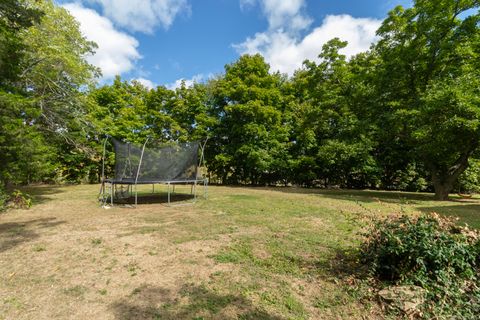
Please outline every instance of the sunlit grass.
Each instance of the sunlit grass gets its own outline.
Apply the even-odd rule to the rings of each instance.
[[[53,317],[71,317],[70,312],[95,312],[99,317],[134,318],[140,314],[147,318],[232,319],[281,319],[382,318],[382,311],[374,301],[359,300],[361,296],[344,279],[352,272],[345,259],[358,247],[365,218],[384,217],[390,214],[415,214],[434,211],[442,214],[460,216],[460,222],[480,227],[480,201],[475,199],[435,202],[431,194],[367,191],[356,191],[278,188],[209,187],[207,201],[201,197],[203,190],[199,188],[199,199],[191,205],[190,186],[177,186],[175,192],[184,196],[172,198],[172,207],[166,203],[165,186],[155,186],[155,194],[152,198],[152,186],[140,186],[139,197],[150,197],[135,208],[130,205],[118,205],[108,209],[101,209],[96,199],[99,186],[82,185],[57,187],[43,186],[26,188],[34,197],[33,209],[8,211],[0,216],[0,242],[4,257],[10,262],[0,267],[4,289],[0,287],[0,295],[12,297],[8,292],[16,292],[15,296],[0,302],[0,317],[21,319],[34,317],[17,306],[28,302],[29,308]],[[46,285],[51,294],[45,298]]]

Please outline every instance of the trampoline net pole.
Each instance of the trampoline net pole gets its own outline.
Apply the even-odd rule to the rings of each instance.
[[[196,180],[198,180],[198,171],[201,170],[201,166],[203,165],[204,159],[204,153],[205,149],[208,139],[208,137],[207,137],[204,142],[202,146],[202,144],[200,145],[201,153],[200,159],[197,171]],[[207,191],[208,179],[204,178],[203,177],[204,191],[204,199],[207,199]],[[195,192],[194,198],[196,201],[196,189]],[[195,183],[195,190],[196,188],[196,181]]]
[[[138,198],[137,185],[138,179],[140,172],[144,154],[146,145],[149,139],[148,136],[142,148],[142,149],[139,162],[135,179],[135,206],[137,206],[138,202]]]
[[[102,164],[101,180],[101,184],[99,194],[99,196],[98,196],[101,200],[102,206],[104,206],[105,205],[107,200],[104,198],[106,197],[105,190],[105,165],[106,149],[106,145],[108,138],[108,136],[107,136],[104,141],[103,145]]]

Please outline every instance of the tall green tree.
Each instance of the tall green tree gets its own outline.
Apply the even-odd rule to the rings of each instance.
[[[67,11],[50,0],[37,1],[33,0],[27,0],[28,6],[46,12],[40,21],[21,33],[22,40],[27,47],[22,64],[22,71],[17,85],[34,101],[37,113],[32,120],[53,149],[50,155],[51,161],[55,163],[55,169],[52,173],[57,181],[78,181],[96,171],[94,164],[98,152],[90,140],[96,134],[96,129],[87,118],[88,111],[85,91],[95,85],[96,78],[99,74],[99,70],[86,61],[86,56],[94,53],[96,44],[85,39],[79,29],[79,24]]]
[[[26,46],[22,41],[20,34],[21,31],[31,26],[35,23],[39,21],[42,15],[42,11],[29,7],[24,1],[14,0],[3,0],[0,4],[0,87],[4,87],[10,84],[11,90],[11,83],[17,79],[21,71],[21,64]]]
[[[21,33],[22,40],[27,47],[23,61],[23,69],[20,75],[19,86],[34,99],[40,111],[40,116],[36,121],[41,124],[43,129],[52,132],[56,136],[60,136],[69,143],[81,146],[77,142],[78,135],[85,135],[81,130],[88,131],[88,125],[85,121],[86,112],[84,91],[95,84],[96,78],[100,73],[98,69],[87,62],[86,56],[94,53],[96,44],[84,38],[79,28],[79,23],[64,8],[57,6],[52,0],[44,0],[40,1],[28,0],[30,6],[46,13],[40,21]]]
[[[89,97],[91,110],[89,116],[92,122],[94,122],[98,132],[104,134],[133,142],[143,143],[148,135],[152,135],[156,124],[154,113],[147,118],[147,113],[146,98],[149,91],[138,82],[131,83],[127,81],[123,81],[117,76],[111,85],[105,85],[90,92]],[[150,125],[147,125],[147,120]]]
[[[132,142],[143,143],[147,137],[159,142],[192,140],[195,136],[194,131],[196,127],[196,117],[202,113],[197,109],[203,106],[193,89],[181,88],[174,91],[162,86],[149,90],[137,81],[123,81],[118,76],[111,85],[105,85],[90,92],[89,96],[91,107],[90,117],[91,121],[96,123],[98,131],[107,135]]]
[[[184,82],[180,87],[175,90],[175,95],[173,103],[169,104],[166,104],[166,111],[180,126],[183,130],[184,134],[183,138],[190,141],[194,140],[203,141],[208,138],[211,137],[213,128],[218,122],[211,104],[211,95],[207,84],[197,83],[190,87],[186,87]]]
[[[260,55],[244,55],[235,62],[226,66],[224,76],[212,82],[212,92],[214,101],[212,106],[218,118],[218,124],[215,128],[214,135],[209,144],[209,150],[215,150],[215,155],[209,155],[209,168],[219,176],[225,182],[257,184],[275,182],[279,180],[278,174],[286,165],[285,161],[289,130],[285,123],[283,116],[285,105],[281,90],[284,80],[279,73],[269,74],[269,66]]]
[[[32,121],[37,113],[33,100],[28,98],[23,90],[17,86],[22,70],[22,64],[28,46],[22,40],[21,33],[26,29],[39,22],[42,15],[42,11],[28,7],[24,1],[6,0],[0,3],[0,193],[6,184],[32,181],[40,178],[50,169],[48,158],[44,156],[49,152],[42,135],[38,132],[37,127]]]
[[[320,181],[326,185],[336,184],[345,187],[365,187],[375,183],[376,173],[376,165],[371,153],[373,145],[369,135],[369,130],[365,130],[354,108],[356,87],[353,82],[357,80],[351,66],[347,61],[345,56],[338,52],[348,44],[336,38],[325,44],[319,56],[320,62],[305,61],[303,69],[297,71],[293,80],[298,102],[294,112],[295,116],[293,136],[294,144],[292,150],[295,159],[293,163],[295,181],[309,185],[315,180]]]
[[[58,154],[63,154],[64,145],[75,146],[70,150],[80,149],[87,134],[85,119],[86,111],[84,101],[84,91],[93,81],[97,70],[86,62],[85,55],[92,52],[94,44],[84,39],[79,30],[78,24],[69,13],[49,0],[41,1],[28,0],[20,1],[5,0],[0,5],[0,42],[12,44],[5,46],[0,45],[0,107],[1,134],[0,143],[0,177],[3,183],[24,183],[48,179],[55,173],[55,167],[60,167]],[[84,147],[77,151],[84,152]]]
[[[446,200],[458,177],[468,166],[468,160],[479,146],[480,128],[479,80],[480,76],[480,20],[478,0],[442,0],[436,1],[416,0],[412,8],[404,9],[400,6],[391,11],[378,31],[380,39],[374,50],[380,58],[376,80],[380,97],[377,106],[381,113],[389,115],[399,127],[398,134],[392,139],[402,139],[414,154],[417,161],[428,170],[435,192],[436,199]]]
[[[369,153],[374,161],[374,168],[370,171],[369,176],[372,181],[370,186],[390,190],[422,191],[428,187],[425,180],[426,174],[423,164],[419,163],[415,155],[415,151],[412,147],[411,136],[407,133],[412,127],[408,117],[403,116],[402,112],[396,113],[391,105],[382,103],[385,93],[383,82],[379,81],[377,70],[378,66],[382,64],[381,58],[375,50],[370,50],[353,56],[348,63],[349,69],[351,73],[348,82],[348,89],[346,93],[346,100],[350,106],[350,110],[355,116],[357,120],[356,129],[357,134],[368,138],[369,144]]]

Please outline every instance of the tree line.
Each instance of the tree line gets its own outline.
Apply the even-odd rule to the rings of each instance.
[[[224,184],[289,185],[421,191],[434,191],[437,199],[444,200],[451,191],[477,191],[480,187],[479,139],[480,135],[480,19],[478,0],[415,1],[412,8],[395,7],[388,15],[377,32],[378,41],[367,51],[348,58],[340,52],[348,45],[340,39],[333,39],[324,45],[317,62],[308,60],[291,76],[272,71],[261,55],[245,55],[225,66],[225,72],[205,82],[170,90],[163,85],[150,90],[137,81],[126,81],[118,77],[111,84],[99,86],[94,83],[101,71],[86,63],[85,56],[94,52],[96,45],[82,37],[77,23],[67,12],[50,1],[4,0],[0,6],[0,179],[4,187],[31,182],[98,182],[103,137],[107,135],[137,143],[144,142],[147,136],[159,141],[187,141],[208,139],[205,157],[208,174],[213,181]]]

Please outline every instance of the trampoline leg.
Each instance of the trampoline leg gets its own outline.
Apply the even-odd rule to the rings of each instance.
[[[113,206],[113,199],[114,189],[113,191],[114,187],[114,183],[112,182],[110,185],[110,194],[111,206]]]
[[[102,181],[99,192],[99,196],[102,195],[106,194],[105,193],[104,186],[104,182]]]
[[[168,193],[167,191],[168,197],[168,205],[170,205],[170,183],[167,184],[168,188]]]
[[[98,197],[100,202],[101,202],[102,206],[106,205],[105,204],[105,183],[103,180],[100,187],[100,189]]]
[[[205,179],[204,182],[204,198],[207,199],[208,195],[208,180]]]
[[[135,208],[137,206],[138,200],[137,186],[135,183]]]
[[[155,193],[155,187],[154,186],[156,185],[152,184],[152,193]]]
[[[196,202],[196,188],[197,182],[196,179],[193,185],[194,193],[194,202]]]

